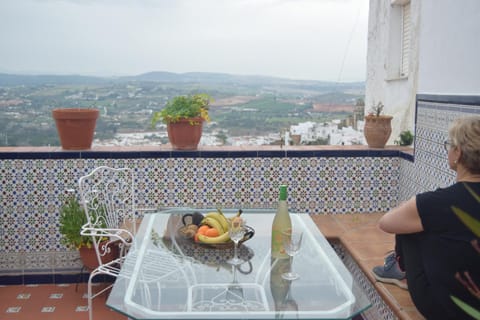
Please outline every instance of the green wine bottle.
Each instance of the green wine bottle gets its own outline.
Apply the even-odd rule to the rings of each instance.
[[[279,200],[277,210],[273,220],[272,227],[271,252],[271,257],[281,259],[290,258],[285,251],[282,240],[282,232],[286,230],[291,230],[291,219],[288,211],[287,196],[287,185],[280,185],[280,191]]]

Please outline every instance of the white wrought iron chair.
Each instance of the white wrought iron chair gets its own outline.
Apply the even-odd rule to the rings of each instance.
[[[136,211],[134,197],[134,179],[132,170],[128,168],[117,169],[104,166],[100,166],[87,175],[79,178],[79,193],[87,218],[87,223],[82,227],[81,234],[92,237],[99,266],[91,271],[88,282],[88,298],[89,320],[93,319],[92,304],[92,299],[110,289],[112,285],[105,287],[94,294],[92,290],[92,279],[101,274],[115,277],[119,275],[126,253],[133,244],[133,238],[136,233]],[[104,261],[105,255],[114,249],[119,249],[119,256],[110,261]]]

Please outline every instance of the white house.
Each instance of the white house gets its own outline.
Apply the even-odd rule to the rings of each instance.
[[[306,122],[291,126],[288,134],[297,135],[301,135],[301,143],[306,143],[315,141],[319,139],[328,139],[328,144],[333,145],[341,145],[364,144],[363,131],[358,131],[350,126],[338,129],[340,120],[336,120],[326,123]]]
[[[414,130],[416,94],[433,94],[478,95],[480,91],[480,0],[370,0],[368,35],[366,91],[365,108],[366,113],[374,102],[382,101],[385,106],[384,113],[395,116],[392,122],[393,129],[388,145],[398,138],[400,132],[407,129]]]
[[[320,138],[325,139],[329,138],[330,134],[335,130],[336,130],[338,125],[333,123],[318,123],[309,121],[307,122],[300,123],[297,125],[292,125],[290,128],[290,134],[295,135],[301,135],[301,142],[304,143],[308,142],[312,142]]]

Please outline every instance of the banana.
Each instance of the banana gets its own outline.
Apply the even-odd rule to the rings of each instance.
[[[224,233],[216,237],[210,237],[200,234],[198,236],[198,240],[203,243],[210,244],[215,244],[228,242],[230,239],[229,233],[227,232]]]
[[[206,217],[210,217],[216,220],[221,224],[224,231],[225,232],[227,232],[229,229],[229,224],[225,216],[220,211],[218,212],[210,212],[205,215]]]
[[[228,227],[226,231],[220,222],[212,217],[205,217],[202,221],[201,225],[202,224],[205,224],[209,226],[218,230],[220,235],[224,234],[227,230],[228,231]]]
[[[242,209],[239,209],[237,213],[234,215],[236,216],[228,217],[227,220],[229,222],[229,226],[230,225],[234,218],[239,217],[241,217],[239,216],[243,213]]]

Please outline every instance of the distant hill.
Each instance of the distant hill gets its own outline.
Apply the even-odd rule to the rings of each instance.
[[[21,75],[0,73],[0,86],[36,85],[49,84],[97,84],[115,82],[128,82],[132,81],[149,82],[182,83],[225,84],[257,85],[264,86],[273,86],[278,87],[287,86],[291,88],[307,88],[310,90],[322,90],[335,88],[340,89],[363,89],[365,85],[364,82],[359,82],[341,83],[322,81],[288,79],[282,78],[252,75],[235,75],[223,73],[194,72],[182,73],[176,73],[161,71],[155,71],[133,76],[111,77],[100,77],[76,75]]]
[[[290,79],[257,75],[235,75],[223,73],[194,72],[182,73],[174,73],[162,71],[155,71],[134,76],[122,77],[121,78],[130,80],[143,81],[171,82],[198,83],[220,83],[224,84],[229,83],[235,83],[261,85],[286,85],[290,86],[294,85],[328,87],[335,86],[346,87],[364,87],[364,82],[354,82],[342,83],[323,81]]]
[[[8,74],[0,73],[0,86],[8,86],[31,85],[53,84],[57,85],[62,84],[97,84],[106,82],[111,81],[111,79],[98,77],[89,76],[73,75],[24,75]]]
[[[160,71],[156,71],[124,78],[128,79],[144,81],[175,82],[192,82],[215,83],[251,83],[256,84],[277,83],[295,83],[299,82],[310,83],[328,83],[330,82],[297,80],[273,77],[254,75],[235,75],[223,73],[195,72],[179,73],[175,73]]]

